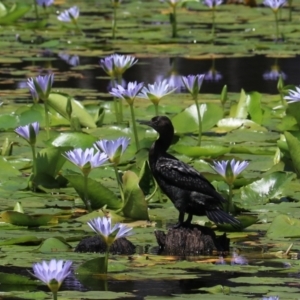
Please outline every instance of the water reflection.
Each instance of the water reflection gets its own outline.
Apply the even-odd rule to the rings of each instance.
[[[270,70],[265,72],[263,75],[264,80],[272,80],[277,82],[280,77],[284,80],[288,79],[287,78],[287,76],[283,71],[282,72],[278,63],[278,59],[275,59],[275,63],[272,65]]]
[[[61,52],[61,53],[58,54],[59,58],[60,58],[65,61],[65,62],[71,66],[76,66],[80,65],[80,60],[78,55],[69,55],[71,54]]]
[[[194,59],[179,57],[172,58],[166,57],[160,57],[140,58],[137,64],[125,72],[123,79],[127,82],[134,81],[143,82],[146,84],[152,84],[159,79],[166,79],[174,85],[182,87],[180,76],[186,76],[192,74],[206,74],[206,81],[202,84],[201,93],[208,93],[219,94],[226,83],[230,92],[239,92],[243,88],[246,92],[257,91],[262,93],[277,94],[277,84],[278,76],[282,75],[286,85],[289,84],[299,85],[298,75],[300,70],[300,56],[289,58],[282,58],[274,64],[274,58],[270,58],[260,55],[257,56],[238,58],[233,57],[229,58],[218,58],[213,61],[210,59]],[[57,73],[61,73],[61,80],[55,82],[54,88],[58,89],[63,88],[86,89],[90,89],[98,92],[107,93],[110,81],[103,70],[98,66],[99,57],[82,57],[74,59],[70,55],[66,60],[62,60],[61,55],[51,54],[52,60],[42,61],[35,61],[31,62],[27,60],[21,63],[7,64],[0,64],[0,84],[3,89],[14,89],[18,88],[19,82],[32,75],[32,70],[45,71],[50,68]],[[28,70],[28,74],[18,74],[18,72],[11,72],[12,69],[21,70]],[[79,69],[73,66],[80,62],[80,66],[85,66]],[[75,90],[74,94],[82,94]],[[82,95],[78,98],[84,98]]]

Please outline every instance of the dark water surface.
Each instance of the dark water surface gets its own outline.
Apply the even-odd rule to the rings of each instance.
[[[207,74],[201,89],[201,93],[208,93],[219,94],[224,84],[227,84],[229,92],[239,92],[243,88],[246,92],[255,91],[262,93],[274,94],[278,93],[277,88],[278,75],[281,74],[284,79],[284,84],[300,85],[300,55],[290,58],[283,58],[277,59],[273,57],[266,57],[262,55],[258,55],[249,57],[206,59],[194,59],[175,57],[161,57],[139,58],[139,62],[125,72],[124,77],[125,82],[134,81],[148,83],[152,83],[156,80],[168,79],[175,84],[182,84],[179,75],[200,74]],[[22,87],[26,87],[26,77],[31,77],[35,72],[43,74],[48,70],[52,70],[56,75],[56,79],[54,84],[54,88],[65,88],[88,89],[103,93],[109,91],[109,80],[106,76],[103,70],[99,65],[100,57],[70,57],[67,61],[57,55],[47,51],[41,54],[41,59],[53,59],[49,61],[31,61],[27,59],[21,63],[6,64],[0,63],[0,86],[4,89],[16,89]],[[29,70],[25,74],[19,75],[17,70]],[[84,100],[84,95],[79,98]],[[78,65],[73,67],[71,64]]]

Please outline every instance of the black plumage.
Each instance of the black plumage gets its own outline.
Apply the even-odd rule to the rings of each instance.
[[[184,225],[187,226],[191,223],[193,215],[202,216],[206,215],[209,219],[218,224],[229,223],[236,227],[240,227],[240,222],[232,216],[223,211],[223,204],[226,200],[217,192],[212,184],[199,172],[192,167],[166,152],[172,142],[174,134],[174,128],[169,118],[165,116],[157,116],[148,121],[143,121],[140,123],[150,126],[159,133],[159,138],[154,142],[149,151],[149,164],[154,177],[162,191],[170,198],[179,213],[178,223],[176,227]],[[184,217],[185,213],[189,214],[187,219],[184,223]]]

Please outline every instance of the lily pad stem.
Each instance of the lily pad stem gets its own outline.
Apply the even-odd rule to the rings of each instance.
[[[117,182],[121,198],[123,205],[124,207],[124,196],[122,184],[120,178],[117,167],[116,165],[113,165],[114,169]]]
[[[158,104],[155,104],[154,102],[155,111],[155,115],[158,116],[159,114]]]
[[[80,28],[77,21],[74,19],[73,18],[73,22],[76,28],[76,29],[78,32],[79,33],[83,35],[84,35],[84,33]]]
[[[59,293],[55,292],[52,292],[53,298],[53,300],[57,300],[58,298],[57,294]]]
[[[35,177],[37,171],[36,160],[36,154],[35,145],[31,145],[32,155],[32,165],[33,163],[32,172]]]
[[[119,107],[119,103],[118,98],[114,97],[113,99],[114,103],[114,108],[115,112],[116,122],[118,124],[120,124]],[[111,79],[113,87],[116,87],[117,84],[114,78],[112,77]]]
[[[45,127],[47,135],[47,139],[51,138],[50,137],[50,125],[49,118],[48,109],[48,105],[47,101],[48,100],[44,101],[45,117],[45,125],[46,125]]]
[[[276,11],[274,11],[275,18],[276,28],[276,41],[280,40],[279,39],[279,31],[278,16],[278,10]]]
[[[131,117],[132,119],[132,124],[134,136],[136,147],[136,151],[138,151],[140,149],[138,136],[136,124],[135,120],[135,116],[133,104],[128,105],[130,106]]]
[[[233,202],[232,204],[233,192],[233,186],[232,184],[228,184],[229,190],[228,201],[227,212],[229,212],[234,213]]]
[[[212,39],[214,42],[215,34],[215,6],[213,6],[212,11],[212,32],[211,30]]]
[[[117,22],[117,7],[115,4],[113,7],[113,17],[112,32],[112,39],[115,39],[116,28]]]
[[[177,36],[177,22],[176,9],[176,5],[173,6],[173,11],[171,16],[172,30],[172,38],[176,38]]]
[[[292,22],[292,0],[290,0],[288,1],[289,9],[289,21]]]
[[[91,203],[88,196],[88,174],[84,174],[84,200],[86,207],[86,209],[89,211],[87,212],[92,212]]]
[[[109,251],[110,247],[108,245],[105,253],[104,262],[104,266],[105,274],[107,274],[108,270],[108,263]]]
[[[194,96],[194,100],[196,105],[198,121],[198,141],[197,146],[201,146],[202,129],[202,121],[199,105],[198,99],[198,95],[196,96]]]
[[[123,102],[122,98],[118,98],[118,101],[117,99],[119,106],[119,118],[120,122],[123,122]],[[119,77],[117,81],[119,85],[122,85],[122,77]]]
[[[38,10],[37,5],[37,4],[36,0],[33,0],[35,12],[37,22],[39,18]]]

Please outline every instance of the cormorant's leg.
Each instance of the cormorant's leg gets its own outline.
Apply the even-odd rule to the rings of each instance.
[[[183,222],[183,225],[186,226],[190,226],[191,225],[192,217],[193,219],[193,214],[188,214],[188,216],[187,220]]]
[[[179,212],[178,223],[173,226],[173,228],[177,228],[181,227],[184,222],[184,217],[185,213],[183,212]]]
[[[188,217],[186,221],[185,222],[190,224],[193,218],[193,214],[188,214]]]

